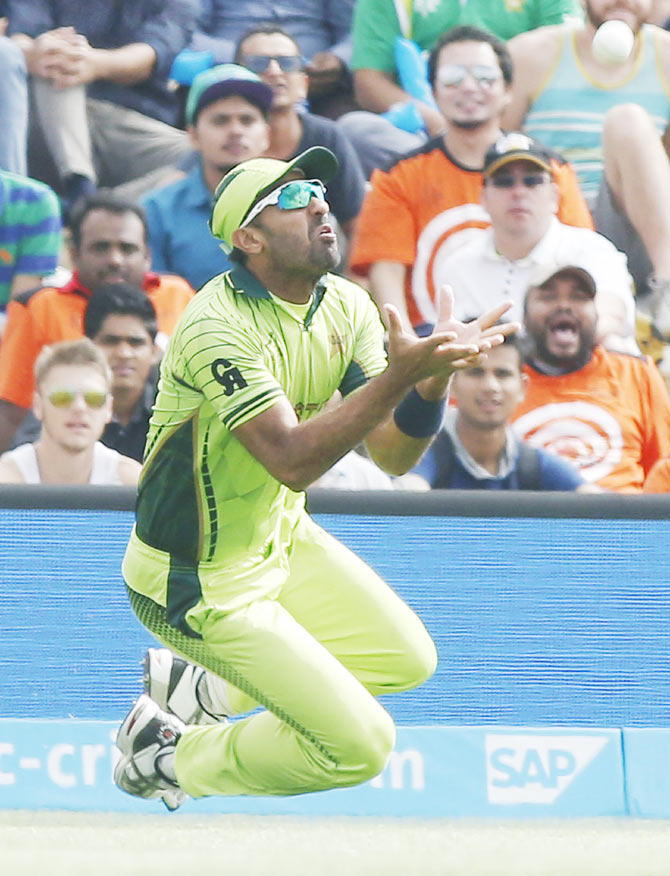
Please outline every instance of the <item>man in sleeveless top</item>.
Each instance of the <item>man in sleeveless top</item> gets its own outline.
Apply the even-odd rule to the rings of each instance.
[[[549,26],[514,38],[509,45],[515,68],[512,98],[502,119],[507,128],[521,129],[562,153],[577,169],[583,190],[591,205],[596,228],[627,254],[638,292],[638,301],[662,336],[670,338],[670,166],[667,155],[670,115],[670,33],[647,22],[652,12],[652,0],[619,3],[615,7],[606,0],[586,0],[586,25],[575,30],[565,25]],[[621,19],[635,32],[635,44],[629,57],[620,63],[604,64],[595,57],[591,43],[598,27],[608,19]]]
[[[36,363],[36,389],[34,399],[34,410],[42,425],[41,437],[35,442],[22,445],[0,456],[0,483],[137,485],[141,466],[138,462],[102,445],[99,439],[112,414],[111,375],[103,352],[88,339],[84,338],[76,341],[65,342],[44,348]]]

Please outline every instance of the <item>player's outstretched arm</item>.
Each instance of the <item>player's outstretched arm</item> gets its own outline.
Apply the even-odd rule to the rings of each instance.
[[[428,338],[418,338],[403,329],[398,314],[392,308],[389,320],[390,355],[387,369],[345,400],[335,409],[330,409],[303,423],[299,422],[288,399],[282,398],[273,407],[236,429],[235,435],[275,478],[295,490],[306,488],[346,453],[365,439],[381,424],[390,420],[394,409],[414,386],[420,385],[428,392],[445,394],[449,378],[453,371],[472,361],[496,343],[501,343],[503,337],[498,326],[494,332],[490,327],[499,315],[491,316],[490,326],[486,319],[478,326],[465,326],[452,320],[450,305],[445,312],[444,326],[451,322],[451,327],[443,330],[441,326]],[[401,444],[414,446],[412,439],[391,424],[392,433]],[[387,453],[390,463],[400,462]],[[405,451],[399,456],[409,459],[410,455]],[[389,470],[396,474],[394,463]],[[410,460],[405,471],[414,463]]]

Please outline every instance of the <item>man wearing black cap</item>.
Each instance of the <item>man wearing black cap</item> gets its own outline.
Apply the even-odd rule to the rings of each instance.
[[[145,664],[147,690],[124,720],[117,739],[121,754],[114,780],[125,791],[142,797],[160,797],[173,809],[188,795],[291,794],[355,785],[380,773],[394,744],[394,725],[375,695],[415,687],[433,674],[436,648],[419,619],[370,568],[316,524],[305,512],[304,489],[364,439],[375,462],[395,475],[414,465],[440,426],[449,377],[517,328],[514,324],[491,327],[507,308],[504,304],[468,326],[451,319],[451,298],[445,293],[437,332],[424,340],[403,332],[396,309],[389,308],[388,362],[379,313],[366,291],[331,271],[340,258],[324,189],[338,167],[333,152],[316,146],[289,162],[260,158],[231,169],[219,185],[211,219],[212,232],[230,252],[234,268],[201,288],[164,356],[137,504],[137,524],[124,558],[123,571],[132,604],[141,621],[172,651],[150,651]],[[236,722],[203,726],[202,711],[214,718],[258,707],[264,709]]]
[[[424,146],[398,159],[390,168],[374,171],[358,220],[349,258],[350,269],[360,275],[368,274],[370,290],[381,308],[387,302],[396,305],[406,326],[423,335],[434,324],[440,283],[435,274],[443,260],[475,228],[487,227],[490,219],[481,205],[482,169],[487,150],[501,135],[501,116],[509,99],[513,70],[506,44],[487,32],[467,25],[445,32],[431,51],[428,68],[435,100],[444,118],[444,133],[428,141]],[[571,167],[556,159],[552,163],[553,177],[560,190],[559,219],[574,225],[593,225]]]
[[[515,430],[528,443],[566,456],[577,464],[585,480],[606,489],[621,492],[641,492],[646,475],[656,460],[670,453],[670,402],[660,373],[650,359],[609,351],[596,343],[596,283],[588,270],[577,263],[537,265],[531,277],[525,303],[524,326],[533,347],[525,371],[528,377],[525,397],[513,415]]]
[[[230,266],[218,243],[210,234],[207,226],[216,187],[226,172],[239,162],[262,155],[269,143],[268,114],[273,97],[271,89],[252,72],[235,64],[224,64],[206,70],[196,76],[189,91],[185,109],[185,121],[192,145],[199,155],[196,166],[183,178],[147,194],[142,202],[147,214],[153,270],[179,274],[197,289],[213,276],[225,270]]]
[[[589,267],[598,285],[598,340],[607,347],[636,355],[640,352],[635,341],[635,307],[632,278],[628,272],[626,258],[608,239],[592,230],[562,223],[556,216],[559,194],[552,177],[552,154],[539,142],[521,133],[514,132],[501,136],[486,153],[481,201],[491,220],[491,227],[471,230],[467,240],[445,258],[435,272],[441,283],[451,284],[455,301],[455,316],[464,320],[491,307],[503,299],[512,299],[513,305],[508,317],[521,321],[525,295],[531,273],[539,263],[576,261]]]

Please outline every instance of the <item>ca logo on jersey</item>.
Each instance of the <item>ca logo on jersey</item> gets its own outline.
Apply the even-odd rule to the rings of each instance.
[[[223,359],[217,359],[212,364],[211,368],[214,379],[223,387],[223,391],[226,396],[232,395],[236,389],[242,389],[248,385],[238,368],[232,365],[230,361]]]

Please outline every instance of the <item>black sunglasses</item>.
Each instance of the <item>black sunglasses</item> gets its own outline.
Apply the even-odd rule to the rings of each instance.
[[[243,60],[244,66],[256,73],[262,73],[266,71],[272,61],[276,62],[283,72],[296,72],[304,69],[304,60],[301,56],[283,55],[276,56],[266,55],[244,55]]]
[[[516,185],[517,181],[522,183],[526,188],[534,188],[544,184],[547,180],[547,175],[540,173],[535,174],[529,174],[518,177],[510,175],[494,175],[487,180],[493,187],[505,189],[511,189]]]

